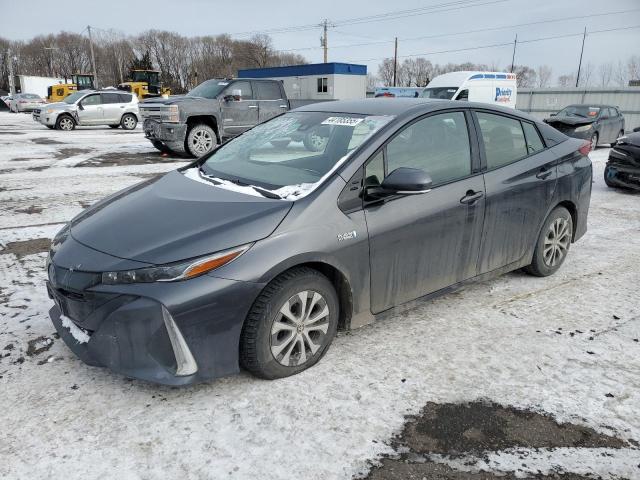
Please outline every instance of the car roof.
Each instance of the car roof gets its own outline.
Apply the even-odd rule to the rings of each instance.
[[[423,113],[448,108],[472,108],[493,110],[499,113],[506,113],[539,122],[528,115],[514,109],[490,104],[462,101],[421,98],[370,98],[358,100],[342,100],[321,102],[310,104],[297,108],[291,111],[327,112],[356,114],[373,116],[374,115],[390,115],[397,116],[407,113]]]

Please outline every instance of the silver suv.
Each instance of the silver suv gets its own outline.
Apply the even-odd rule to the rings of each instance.
[[[92,90],[83,90],[67,96],[62,102],[54,103],[35,109],[32,115],[34,120],[52,129],[54,128],[67,131],[73,130],[77,125],[84,126],[107,125],[112,128],[121,127],[126,130],[132,130],[136,128],[139,117],[137,95],[111,90],[96,91]]]

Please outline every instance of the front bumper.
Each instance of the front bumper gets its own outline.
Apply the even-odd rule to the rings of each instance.
[[[58,113],[53,112],[55,113],[47,114],[45,109],[35,109],[32,113],[32,117],[34,121],[38,122],[44,125],[55,126],[56,121],[57,119]]]
[[[605,168],[605,175],[609,183],[622,187],[631,189],[640,190],[640,168],[635,168],[614,163],[608,162]]]
[[[164,123],[156,121],[157,120],[146,118],[143,123],[143,128],[145,135],[154,145],[156,142],[174,151],[181,153],[185,153],[185,145],[184,147],[187,129],[187,125],[178,123]]]
[[[47,282],[48,294],[56,301],[49,313],[57,332],[71,350],[84,362],[90,365],[106,367],[125,376],[167,385],[185,385],[233,374],[239,371],[239,342],[242,325],[250,307],[264,285],[255,283],[235,281],[205,275],[183,282],[107,286],[96,285],[83,291],[73,291],[71,286],[64,287]],[[53,278],[68,278],[74,275],[92,275],[79,272],[63,273],[59,271]],[[63,326],[64,317],[68,318],[77,328]],[[82,284],[82,278],[75,286]]]

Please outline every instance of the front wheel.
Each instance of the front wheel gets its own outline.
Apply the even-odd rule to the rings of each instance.
[[[243,367],[259,377],[267,379],[276,379],[296,374],[316,364],[327,351],[336,333],[339,313],[339,305],[337,295],[330,281],[318,271],[305,267],[296,267],[282,274],[269,283],[254,303],[243,326],[240,345],[240,360]]]
[[[134,114],[128,113],[124,115],[123,116],[120,123],[120,124],[124,130],[134,130],[136,127],[138,122],[136,117]]]
[[[195,124],[189,131],[187,135],[186,148],[189,154],[195,157],[201,157],[213,150],[217,143],[217,138],[213,129],[205,124]]]
[[[556,272],[564,262],[568,253],[573,236],[573,223],[571,215],[567,209],[563,207],[558,207],[549,214],[544,224],[537,240],[532,262],[528,267],[524,267],[526,272],[536,276],[549,276]]]
[[[74,120],[71,116],[67,115],[62,115],[57,119],[56,124],[56,129],[66,131],[70,131],[75,129],[76,124]]]

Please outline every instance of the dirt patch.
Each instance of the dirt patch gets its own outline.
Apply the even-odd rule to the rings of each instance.
[[[26,133],[24,132],[16,132],[0,131],[0,135],[23,135]]]
[[[27,170],[32,171],[42,171],[51,167],[44,165],[46,166],[39,166],[31,167],[27,168]]]
[[[32,214],[38,214],[42,212],[44,208],[32,205],[26,208],[15,209],[14,211],[17,213]]]
[[[61,142],[49,138],[43,137],[38,137],[36,138],[31,139],[31,142],[42,145],[63,144],[65,143]]]
[[[38,238],[24,241],[10,242],[2,249],[0,249],[0,254],[15,254],[19,260],[20,259],[25,256],[40,253],[47,252],[51,244],[51,240],[47,238]]]
[[[419,416],[409,419],[401,436],[401,441],[415,452],[424,453],[456,454],[461,453],[480,453],[487,450],[494,451],[515,447],[536,448],[566,447],[607,448],[621,448],[627,446],[626,442],[616,438],[601,434],[590,428],[569,424],[559,424],[550,416],[491,403],[474,402],[467,404],[442,404],[428,403]]]
[[[36,160],[38,159],[26,157],[18,157],[10,160],[11,161],[19,162],[26,161]]]
[[[41,336],[37,338],[29,341],[27,350],[26,354],[30,357],[36,355],[38,355],[49,350],[54,342],[51,338],[45,336]]]
[[[134,154],[125,152],[121,153],[117,152],[111,152],[102,155],[93,157],[77,164],[76,167],[105,167],[150,164],[159,163],[171,163],[177,161],[186,161],[182,158],[164,157],[159,153],[151,152],[152,153]]]
[[[53,157],[57,160],[67,159],[66,158],[91,152],[92,149],[72,147],[67,148],[61,148]]]
[[[444,404],[428,403],[418,416],[408,417],[402,433],[392,441],[393,448],[403,454],[396,456],[384,458],[379,466],[374,467],[366,478],[370,480],[406,480],[410,479],[463,480],[513,480],[520,478],[543,480],[586,480],[594,477],[566,473],[532,474],[524,477],[521,471],[517,477],[515,472],[465,472],[431,460],[429,455],[436,454],[454,458],[469,455],[470,459],[487,457],[487,453],[518,447],[530,449],[568,447],[599,448],[620,448],[629,447],[628,443],[620,439],[597,432],[591,428],[567,423],[558,423],[552,416],[504,406],[489,402],[472,402],[463,404]]]
[[[81,200],[78,202],[81,207],[85,209],[91,207],[89,206],[93,205],[93,202],[85,201],[86,200]]]

